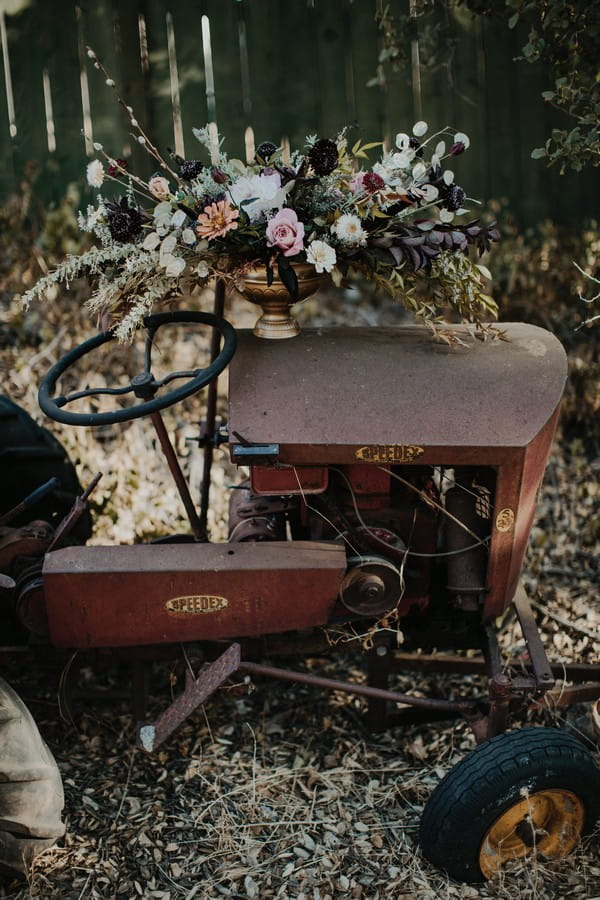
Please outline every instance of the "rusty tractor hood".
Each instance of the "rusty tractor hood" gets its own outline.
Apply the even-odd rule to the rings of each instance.
[[[405,447],[410,462],[410,447],[428,448],[424,455],[432,459],[447,448],[526,448],[547,423],[560,401],[567,373],[566,355],[558,339],[542,328],[521,323],[502,323],[499,327],[507,339],[482,340],[472,337],[465,326],[455,326],[468,346],[450,346],[433,340],[429,330],[420,326],[308,329],[292,340],[268,341],[254,337],[250,332],[240,332],[238,349],[230,367],[230,399],[229,432],[232,457],[235,461],[237,445],[279,444],[278,459],[283,462],[322,463],[360,458],[361,449],[380,445]]]

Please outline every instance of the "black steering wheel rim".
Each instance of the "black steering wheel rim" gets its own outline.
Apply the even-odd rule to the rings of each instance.
[[[183,385],[131,407],[100,413],[76,413],[63,409],[60,401],[68,402],[68,398],[53,396],[57,381],[71,365],[93,350],[115,338],[113,331],[106,331],[98,334],[77,346],[60,358],[43,377],[38,392],[38,403],[43,412],[53,420],[69,425],[86,426],[108,425],[121,423],[152,414],[187,398],[204,387],[223,371],[233,356],[237,342],[235,330],[227,321],[210,313],[191,311],[176,311],[155,314],[144,318],[143,323],[151,342],[160,327],[171,324],[200,324],[210,326],[218,330],[223,338],[223,347],[207,368],[194,370],[195,375]]]

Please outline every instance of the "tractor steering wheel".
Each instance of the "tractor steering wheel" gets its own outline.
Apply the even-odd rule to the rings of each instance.
[[[214,315],[200,312],[176,311],[147,316],[143,321],[146,332],[144,370],[132,378],[128,386],[117,388],[93,387],[63,396],[53,397],[58,378],[75,362],[96,348],[114,339],[114,335],[110,330],[99,334],[79,345],[59,359],[42,379],[38,394],[38,402],[43,412],[56,421],[70,425],[91,426],[121,423],[155,413],[184,399],[206,386],[226,367],[235,352],[236,344],[236,333],[228,322]],[[198,323],[218,329],[223,339],[223,347],[213,361],[205,368],[173,372],[156,381],[151,371],[151,354],[155,334],[161,326],[176,323]],[[82,398],[103,395],[125,396],[131,393],[142,402],[127,408],[98,413],[75,413],[62,409],[69,403]],[[187,378],[186,383],[160,396],[156,396],[158,391],[173,380]]]

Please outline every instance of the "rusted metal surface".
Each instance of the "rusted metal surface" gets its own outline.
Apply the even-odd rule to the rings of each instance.
[[[257,494],[270,495],[290,495],[319,493],[325,490],[328,484],[328,469],[324,467],[284,467],[280,468],[259,466],[252,466],[251,475],[252,490]]]
[[[62,647],[110,647],[253,636],[326,624],[346,568],[346,558],[343,546],[316,542],[273,542],[257,544],[163,544],[111,547],[73,547],[47,554],[44,565],[44,585],[52,643]]]
[[[410,653],[393,650],[393,671],[442,672],[460,674],[482,674],[489,671],[488,664],[483,656],[462,656],[445,653]],[[600,665],[590,663],[550,663],[550,670],[555,677],[575,681],[581,681],[592,680],[595,676],[600,677]],[[517,671],[530,669],[531,664],[528,660],[518,657],[509,657],[504,662],[504,668]]]
[[[307,526],[312,539],[338,540],[343,536],[350,558],[380,557],[403,573],[403,589],[396,611],[402,617],[414,606],[425,607],[430,599],[433,558],[437,548],[438,512],[430,503],[430,496],[415,485],[431,481],[431,473],[428,468],[426,478],[421,467],[402,470],[408,477],[400,476],[396,470],[393,478],[384,472],[385,479],[371,479],[367,472],[363,477],[359,469],[373,469],[366,465],[347,467],[343,464],[331,471],[329,488],[325,493],[315,495],[305,509]],[[354,484],[361,485],[361,495],[354,494]],[[361,522],[363,512],[368,523],[377,523],[365,526]],[[412,554],[408,559],[406,552],[409,543]],[[387,494],[380,492],[387,485]],[[433,495],[435,500],[438,495],[434,488]]]
[[[574,686],[562,686],[554,690],[547,692],[544,696],[544,702],[548,704],[551,708],[566,708],[575,704],[596,701],[600,696],[600,683],[583,684]]]
[[[48,625],[43,586],[42,569],[42,559],[33,560],[20,574],[17,583],[16,597],[14,603],[14,607],[16,618],[30,633],[47,638],[48,634]]]
[[[157,749],[173,732],[182,723],[203,703],[234,673],[238,670],[240,662],[240,645],[234,643],[215,661],[205,666],[196,679],[187,671],[185,691],[153,722],[138,724],[137,746],[149,754]]]
[[[294,341],[264,343],[248,332],[240,332],[238,350],[230,366],[230,433],[239,432],[249,441],[280,443],[282,462],[322,464],[337,462],[378,461],[383,464],[409,462],[442,463],[450,450],[475,448],[479,462],[483,450],[490,459],[495,448],[525,448],[548,421],[560,400],[567,372],[565,352],[556,338],[543,329],[520,323],[502,323],[510,341],[482,342],[465,336],[469,349],[453,348],[434,342],[426,328],[415,326],[314,330],[304,330]],[[535,386],[535,390],[523,390],[523,385]],[[364,450],[370,449],[370,459],[365,459]]]
[[[40,521],[33,521],[27,525],[16,527],[4,526],[0,527],[0,571],[7,573],[11,571],[14,561],[19,557],[41,557],[48,548],[53,535],[52,527],[47,523]]]
[[[481,708],[476,708],[471,711],[464,713],[464,717],[471,729],[477,744],[489,740],[488,718]]]
[[[537,686],[540,691],[546,691],[552,688],[554,684],[554,678],[541,638],[529,600],[523,584],[521,582],[512,601],[525,639]]]
[[[158,438],[164,455],[174,480],[187,515],[193,533],[197,541],[206,540],[206,532],[201,523],[189,490],[187,483],[180,466],[177,456],[170,440],[163,421],[160,412],[153,412],[150,417]]]
[[[290,508],[291,503],[287,498],[255,496],[250,489],[248,481],[236,488],[231,495],[229,509],[229,540],[234,543],[248,541],[263,541],[286,540],[286,521],[284,513]]]
[[[368,651],[367,662],[368,685],[381,689],[387,689],[389,677],[391,671],[392,655],[391,638],[387,635],[375,635],[372,648]],[[388,704],[384,699],[369,698],[367,714],[367,726],[372,733],[379,733],[385,730],[389,724],[389,717],[387,711]]]
[[[392,564],[378,557],[360,557],[349,560],[352,564],[340,587],[340,598],[343,605],[351,612],[372,618],[393,611],[400,601],[403,586],[400,571]]]
[[[328,690],[335,690],[364,697],[412,706],[423,709],[453,712],[457,715],[462,715],[472,709],[473,703],[466,701],[450,701],[442,699],[424,698],[370,686],[365,684],[358,684],[317,676],[310,673],[265,665],[258,663],[242,661],[238,670],[251,674],[310,685]]]
[[[200,491],[199,529],[201,534],[207,535],[207,519],[208,515],[211,475],[214,453],[214,440],[217,418],[218,375],[208,384],[206,403],[206,415],[203,425],[204,432],[203,436],[203,467]],[[220,319],[224,318],[225,284],[223,278],[218,278],[216,282],[213,305],[213,314]],[[219,331],[213,328],[211,336],[210,353],[210,360],[212,364],[217,357],[220,349],[221,337]]]
[[[503,673],[503,664],[502,657],[495,630],[491,624],[487,623],[482,630],[483,646],[482,646],[488,677],[493,678]]]
[[[57,528],[48,549],[48,553],[59,546],[72,530],[82,515],[87,509],[87,501],[103,475],[100,471],[94,477],[88,486],[81,495],[76,498],[70,511],[61,522]]]
[[[534,792],[510,806],[497,818],[484,836],[478,859],[481,871],[487,880],[496,876],[504,863],[524,858],[530,854],[532,848],[536,848],[542,858],[549,860],[565,858],[573,850],[582,833],[586,816],[586,809],[581,799],[572,792],[556,787]]]
[[[466,599],[477,601],[486,588],[488,549],[485,544],[476,545],[478,539],[483,540],[490,537],[491,527],[491,502],[494,496],[490,488],[484,493],[484,485],[475,487],[477,474],[475,470],[468,469],[460,474],[461,480],[448,490],[445,496],[445,509],[453,517],[445,522],[446,541],[445,550],[455,554],[447,560],[447,587],[464,609]]]
[[[490,703],[488,716],[487,737],[491,738],[504,732],[508,726],[509,706],[512,692],[511,690],[512,686],[510,677],[503,674],[499,674],[490,678],[488,687],[489,691]]]
[[[550,450],[558,416],[558,407],[540,432],[523,452],[515,451],[498,468],[492,526],[492,536],[488,569],[488,593],[485,600],[484,613],[485,618],[492,619],[502,614],[509,604],[517,589],[535,510],[537,496]]]

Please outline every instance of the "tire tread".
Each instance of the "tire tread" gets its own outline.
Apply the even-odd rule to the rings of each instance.
[[[429,799],[421,819],[420,838],[424,855],[451,875],[460,879],[482,881],[482,876],[478,865],[460,860],[460,847],[457,859],[449,858],[456,849],[456,829],[467,828],[472,820],[498,797],[501,805],[502,795],[517,790],[520,782],[534,781],[536,771],[549,776],[553,772],[563,773],[567,779],[589,786],[585,799],[587,828],[600,813],[600,772],[590,752],[572,735],[555,729],[542,727],[525,729],[500,735],[480,745],[446,774]],[[504,808],[515,800],[509,798]],[[499,805],[496,815],[502,811]]]

